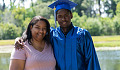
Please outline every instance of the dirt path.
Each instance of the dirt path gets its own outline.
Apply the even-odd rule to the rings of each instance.
[[[0,46],[0,53],[11,53],[14,47],[14,45],[3,45],[5,46]]]
[[[113,50],[120,50],[120,47],[99,47],[95,48],[97,50],[95,51],[100,51]]]
[[[3,45],[5,46],[0,46],[0,53],[11,53],[14,47],[14,45]],[[101,51],[110,50],[120,50],[120,47],[99,47],[94,49],[96,49],[96,51],[100,51],[103,50]]]

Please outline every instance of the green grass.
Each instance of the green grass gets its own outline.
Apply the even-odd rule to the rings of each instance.
[[[95,47],[116,47],[120,46],[120,35],[116,36],[92,36],[92,37]]]
[[[120,35],[116,36],[92,36],[92,37],[95,47],[114,47],[119,46],[120,48]],[[0,40],[0,45],[14,45],[14,42],[16,41],[12,40]]]
[[[106,42],[98,43],[94,43],[94,46],[97,47],[120,47],[120,41],[115,41],[111,42]]]
[[[120,41],[120,35],[116,36],[92,36],[93,41],[96,42],[100,42],[113,41]]]
[[[0,45],[14,45],[15,40],[0,40]]]

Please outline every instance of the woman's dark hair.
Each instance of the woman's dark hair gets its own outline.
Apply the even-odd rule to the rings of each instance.
[[[29,40],[28,41],[28,42],[31,46],[31,41],[32,35],[30,27],[32,26],[32,27],[39,21],[44,21],[45,22],[47,26],[46,25],[47,30],[46,34],[44,38],[44,39],[48,45],[50,42],[50,25],[49,21],[45,18],[41,16],[35,16],[30,22],[28,25],[27,29],[25,31],[22,36],[23,41]]]

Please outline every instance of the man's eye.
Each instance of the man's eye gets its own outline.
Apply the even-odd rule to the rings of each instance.
[[[58,18],[61,18],[63,16],[58,16]]]
[[[64,16],[66,17],[70,16],[68,15],[68,14]]]
[[[61,18],[61,16],[58,17]]]
[[[47,30],[47,28],[43,28],[43,30]]]

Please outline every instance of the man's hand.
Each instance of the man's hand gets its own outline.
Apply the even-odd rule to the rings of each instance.
[[[19,50],[24,49],[24,46],[23,39],[19,38],[16,38],[15,41],[15,48]]]

